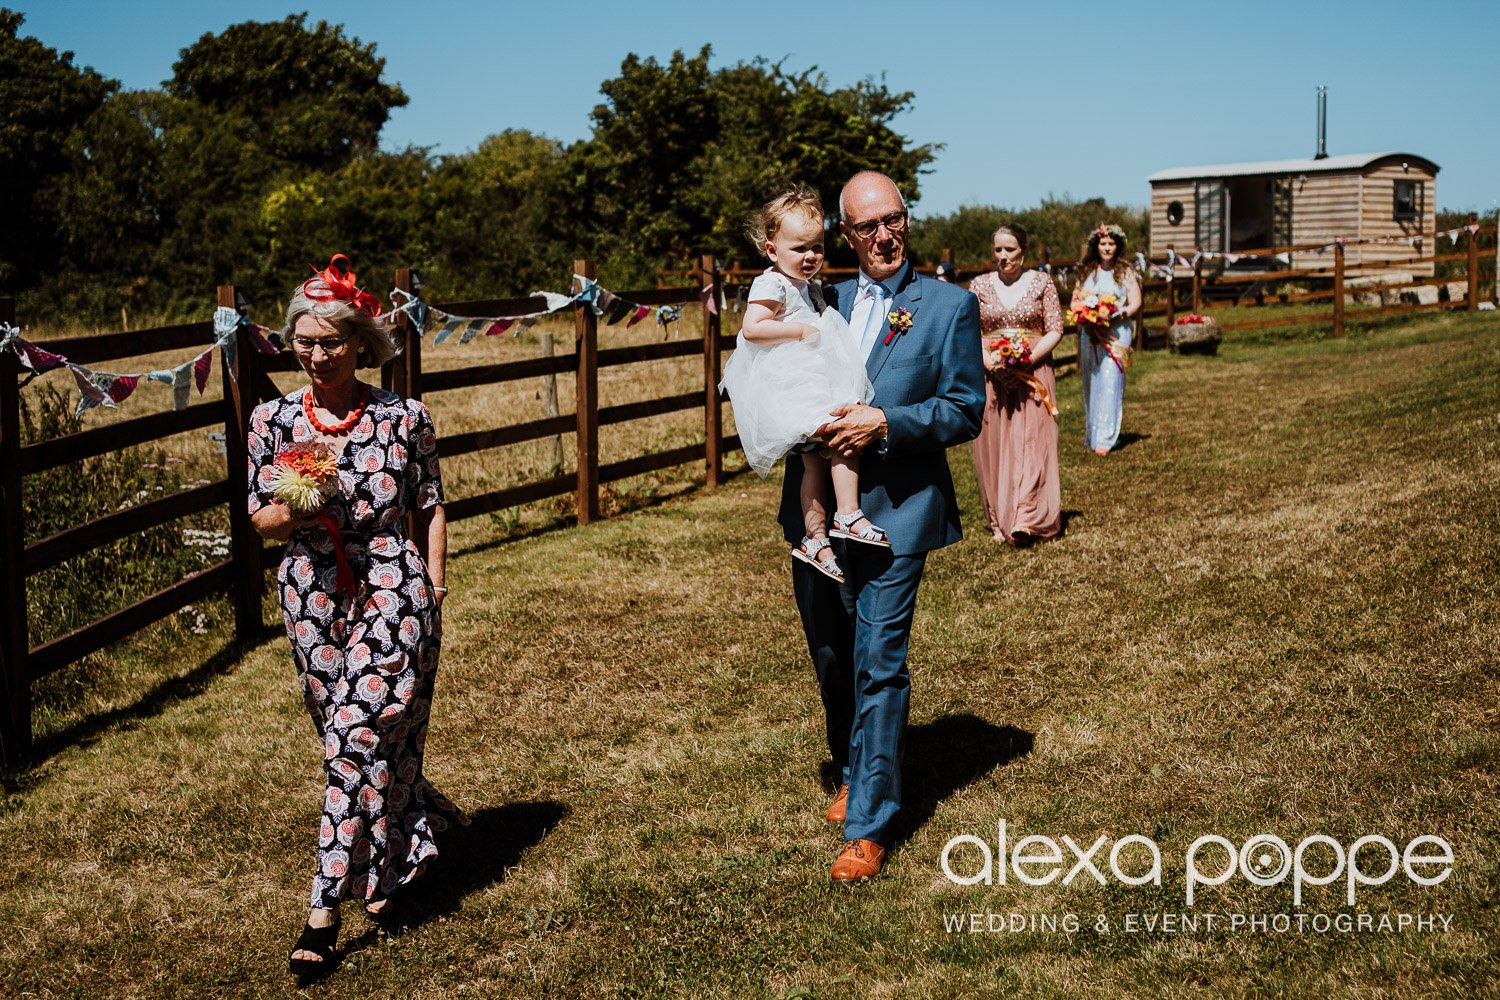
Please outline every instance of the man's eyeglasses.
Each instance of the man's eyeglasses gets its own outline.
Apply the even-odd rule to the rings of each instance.
[[[318,338],[312,338],[300,336],[292,336],[291,341],[294,348],[305,353],[310,353],[316,348],[322,348],[325,354],[330,356],[342,353],[348,346],[352,338],[348,334],[339,336]]]
[[[908,214],[904,211],[898,211],[877,219],[858,223],[846,223],[851,232],[861,240],[867,240],[875,236],[879,229],[883,227],[892,234],[904,233],[908,225]]]

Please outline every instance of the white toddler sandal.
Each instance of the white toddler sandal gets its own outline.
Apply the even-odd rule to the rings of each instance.
[[[847,514],[836,512],[833,516],[835,526],[828,531],[830,536],[880,547],[890,548],[891,544],[887,533],[872,522],[858,532],[852,530],[852,526],[862,519],[869,520],[861,509],[857,509]]]
[[[828,560],[820,560],[817,555],[825,549],[830,549],[830,544],[826,538],[820,539],[804,536],[802,542],[791,550],[792,557],[808,564],[826,576],[840,583],[844,583],[844,574],[836,559],[831,552]]]

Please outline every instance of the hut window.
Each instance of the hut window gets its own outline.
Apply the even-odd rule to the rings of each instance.
[[[1395,180],[1394,185],[1394,194],[1393,217],[1394,221],[1419,221],[1424,211],[1425,182],[1412,180]]]
[[[1180,225],[1184,218],[1184,206],[1182,202],[1178,200],[1172,200],[1167,207],[1166,218],[1169,224],[1173,226]]]

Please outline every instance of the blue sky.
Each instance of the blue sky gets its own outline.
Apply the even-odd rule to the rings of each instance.
[[[181,47],[242,20],[275,20],[299,11],[342,24],[386,59],[386,79],[400,83],[412,101],[388,122],[382,140],[390,149],[415,144],[458,153],[504,128],[525,128],[567,141],[585,137],[600,82],[614,75],[628,52],[661,59],[711,43],[716,66],[763,56],[797,69],[818,65],[836,86],[880,76],[891,89],[915,92],[914,107],[895,124],[911,140],[946,144],[922,185],[918,214],[949,212],[963,204],[1032,205],[1049,193],[1143,205],[1149,200],[1148,174],[1173,166],[1309,156],[1315,151],[1315,86],[1329,86],[1329,153],[1410,152],[1438,162],[1438,206],[1493,212],[1500,201],[1500,89],[1493,72],[1500,36],[1500,3],[1493,0],[1325,0],[1249,3],[1033,3],[991,2],[826,4],[811,18],[804,3],[703,3],[363,2],[357,4],[90,0],[4,0],[27,15],[22,30],[131,88],[156,86],[167,77]]]

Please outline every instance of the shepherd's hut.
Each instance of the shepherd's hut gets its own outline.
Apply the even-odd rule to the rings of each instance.
[[[1308,244],[1329,245],[1336,238],[1389,241],[1381,244],[1351,243],[1346,249],[1346,268],[1354,275],[1363,267],[1398,265],[1417,276],[1434,274],[1435,178],[1440,167],[1429,159],[1409,153],[1391,152],[1172,168],[1151,175],[1150,255],[1155,259],[1171,249],[1188,258],[1196,251],[1225,255],[1236,270],[1278,268],[1325,270],[1330,266],[1328,255],[1312,251],[1267,253],[1274,248]]]

